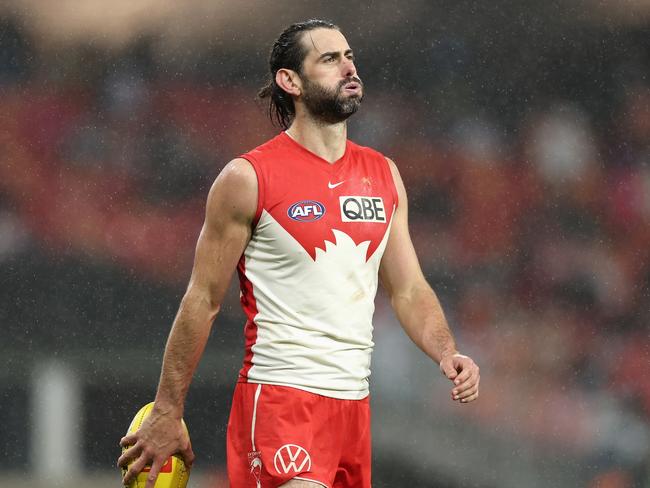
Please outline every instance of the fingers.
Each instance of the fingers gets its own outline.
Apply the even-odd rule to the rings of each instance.
[[[187,467],[191,466],[194,460],[194,455],[187,432],[182,430],[182,424],[174,419],[168,419],[165,425],[165,419],[160,423],[154,423],[148,418],[137,432],[125,436],[119,441],[124,451],[118,459],[118,466],[122,468],[124,473],[123,482],[126,486],[133,482],[146,467],[150,466],[140,479],[145,482],[146,488],[153,488],[161,470],[167,460],[171,460],[170,456],[176,451],[180,454]]]
[[[477,373],[474,369],[467,367],[463,367],[461,371],[457,376],[454,381],[455,386],[456,385],[460,385],[467,382],[472,376],[472,375]]]
[[[443,358],[440,363],[440,369],[443,375],[445,375],[448,379],[453,380],[456,378],[458,374],[454,366],[453,361],[447,358]]]
[[[120,443],[119,443],[121,447],[124,447],[128,445],[132,445],[136,443],[137,441],[137,433],[131,433],[133,434],[128,434],[121,438]]]
[[[144,451],[129,467],[126,474],[124,476],[122,481],[125,486],[132,482],[145,467],[151,458]]]
[[[185,464],[189,470],[192,465],[194,461],[195,457],[190,443],[187,448],[179,452],[179,453]]]
[[[452,393],[452,399],[459,401],[462,403],[467,403],[473,401],[477,399],[479,395],[479,390],[480,376],[477,376],[476,381],[466,382],[463,386],[465,387],[461,392],[460,387],[453,390]]]
[[[163,458],[158,458],[154,460],[148,475],[146,483],[145,488],[154,488],[155,483],[162,467],[167,460]]]
[[[479,395],[477,390],[477,392],[467,398],[460,400],[461,403],[468,403],[473,401],[477,399]]]
[[[142,452],[142,448],[140,444],[136,444],[131,447],[122,453],[122,455],[118,459],[117,464],[119,468],[124,468],[133,460],[139,457],[141,452]],[[126,444],[121,443],[120,444],[124,447]]]
[[[471,358],[464,356],[456,356],[455,366],[459,371],[457,377],[453,380],[455,385],[452,390],[451,395],[453,400],[463,403],[467,403],[473,401],[478,398],[480,375],[478,367]]]

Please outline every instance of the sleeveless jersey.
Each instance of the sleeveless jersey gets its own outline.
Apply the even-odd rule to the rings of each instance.
[[[238,264],[242,306],[247,316],[245,328],[245,355],[239,381],[290,386],[333,398],[360,399],[368,395],[368,382],[372,348],[372,322],[380,261],[386,246],[392,219],[397,203],[397,194],[388,162],[379,152],[347,141],[344,155],[334,163],[330,163],[311,152],[283,133],[242,156],[253,165],[258,181],[258,204],[251,238]]]

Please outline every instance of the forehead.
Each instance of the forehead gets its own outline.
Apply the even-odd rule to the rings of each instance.
[[[317,57],[326,52],[339,52],[348,50],[350,47],[344,35],[336,29],[319,28],[306,32],[303,36],[301,40],[304,46],[307,50],[307,57]]]

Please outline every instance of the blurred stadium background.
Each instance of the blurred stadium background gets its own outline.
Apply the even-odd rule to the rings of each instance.
[[[410,193],[412,233],[424,270],[441,299],[462,350],[473,356],[482,368],[482,393],[478,403],[462,407],[449,402],[447,383],[402,334],[382,294],[378,297],[373,375],[375,487],[504,488],[646,488],[650,486],[650,7],[648,0],[351,2],[100,0],[6,0],[0,3],[0,390],[0,486],[119,486],[118,441],[136,410],[154,396],[165,338],[187,281],[208,187],[226,162],[276,133],[253,96],[265,77],[268,48],[282,28],[293,21],[322,16],[340,25],[355,50],[367,93],[362,110],[350,123],[350,138],[379,149],[396,160]],[[190,485],[197,488],[224,487],[224,437],[231,393],[242,356],[242,320],[236,288],[232,287],[188,397],[186,415],[198,458]]]

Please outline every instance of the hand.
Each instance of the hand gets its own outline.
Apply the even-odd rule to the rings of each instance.
[[[135,432],[127,435],[120,440],[121,447],[130,446],[118,459],[118,467],[125,467],[133,461],[122,481],[126,487],[147,465],[152,465],[144,488],[153,488],[161,468],[170,456],[174,454],[179,454],[189,470],[194,460],[194,455],[189,436],[181,421],[157,410],[155,406],[150,414],[144,421],[139,429]]]
[[[452,400],[462,403],[468,403],[477,399],[479,395],[479,385],[480,379],[479,368],[472,359],[466,356],[456,353],[456,354],[445,356],[440,362],[440,370],[447,378],[453,381],[454,386],[451,393]]]

